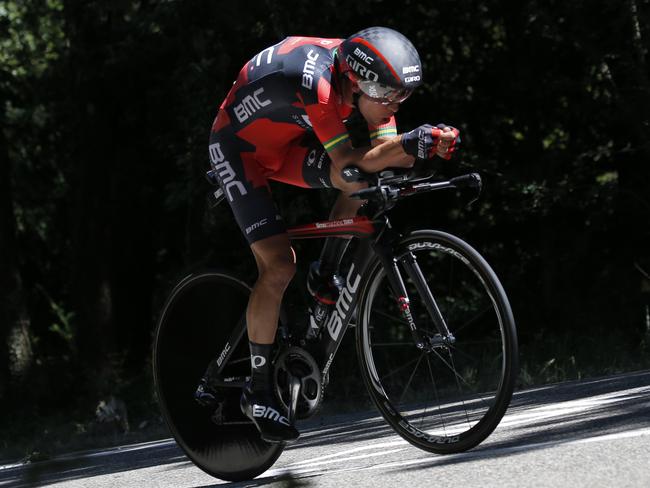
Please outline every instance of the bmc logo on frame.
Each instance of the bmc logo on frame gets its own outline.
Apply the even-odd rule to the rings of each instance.
[[[353,279],[354,266],[353,262],[346,279],[346,286],[341,291],[334,310],[327,324],[327,328],[331,338],[335,341],[337,340],[343,327],[343,319],[349,311],[351,304],[353,295],[357,290],[360,283],[361,277],[357,272]]]
[[[218,359],[217,360],[217,365],[220,366],[221,366],[222,363],[231,347],[230,343],[228,341],[225,346]]]

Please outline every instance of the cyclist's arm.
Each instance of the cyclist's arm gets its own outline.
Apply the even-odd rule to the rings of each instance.
[[[345,166],[353,164],[359,167],[364,171],[370,173],[380,171],[388,167],[410,167],[413,165],[415,158],[406,154],[403,150],[399,135],[389,138],[374,147],[366,148],[352,148],[349,143],[333,149],[328,152],[334,166],[338,170],[342,170]]]
[[[387,123],[379,126],[368,125],[369,134],[371,147],[373,148],[390,141],[398,135],[397,130],[395,117],[393,115]],[[412,164],[412,158],[409,156],[405,156],[404,160],[397,159],[391,162],[391,166],[400,166],[404,165],[409,166]]]
[[[415,158],[405,153],[401,144],[401,135],[387,135],[375,138],[381,142],[375,143],[370,147],[352,148],[349,136],[337,112],[323,102],[306,107],[307,112],[312,122],[315,133],[320,139],[330,158],[335,169],[339,171],[349,165],[356,165],[366,172],[370,173],[380,171],[388,167],[412,167]]]
[[[335,170],[342,170],[345,166],[352,165],[359,166],[364,172],[376,172],[388,167],[412,167],[415,158],[405,153],[400,142],[400,135],[388,136],[381,134],[375,134],[386,139],[374,147],[352,148],[349,135],[338,113],[335,101],[338,95],[332,91],[329,81],[330,72],[324,72],[314,82],[310,89],[301,88],[301,94],[306,111],[314,131],[329,155]]]

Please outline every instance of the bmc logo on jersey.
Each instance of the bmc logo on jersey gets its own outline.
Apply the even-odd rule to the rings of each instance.
[[[313,78],[315,70],[315,63],[320,54],[314,53],[311,49],[307,55],[307,59],[304,64],[302,79],[302,86],[307,89],[311,89],[313,84]]]
[[[259,88],[252,93],[254,94],[244,97],[240,103],[234,107],[234,112],[239,122],[241,123],[245,122],[248,118],[261,108],[270,105],[272,102],[268,99],[262,99],[261,97],[264,91],[264,88]]]

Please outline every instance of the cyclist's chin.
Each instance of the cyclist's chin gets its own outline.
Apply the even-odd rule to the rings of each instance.
[[[373,119],[368,121],[370,125],[376,126],[380,126],[386,124],[390,121],[390,117],[384,117],[378,116],[373,118]]]

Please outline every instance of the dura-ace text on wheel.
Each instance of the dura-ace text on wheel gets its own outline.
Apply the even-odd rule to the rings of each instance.
[[[410,316],[405,317],[388,281],[384,268],[378,263],[371,273],[361,307],[360,325],[357,329],[357,345],[363,373],[370,394],[384,417],[403,438],[420,448],[440,454],[464,451],[477,445],[493,431],[503,416],[511,398],[517,372],[517,345],[515,324],[507,298],[495,274],[483,258],[465,242],[446,233],[435,231],[417,231],[397,243],[394,253],[409,296]],[[415,344],[411,328],[416,328],[420,338]]]

